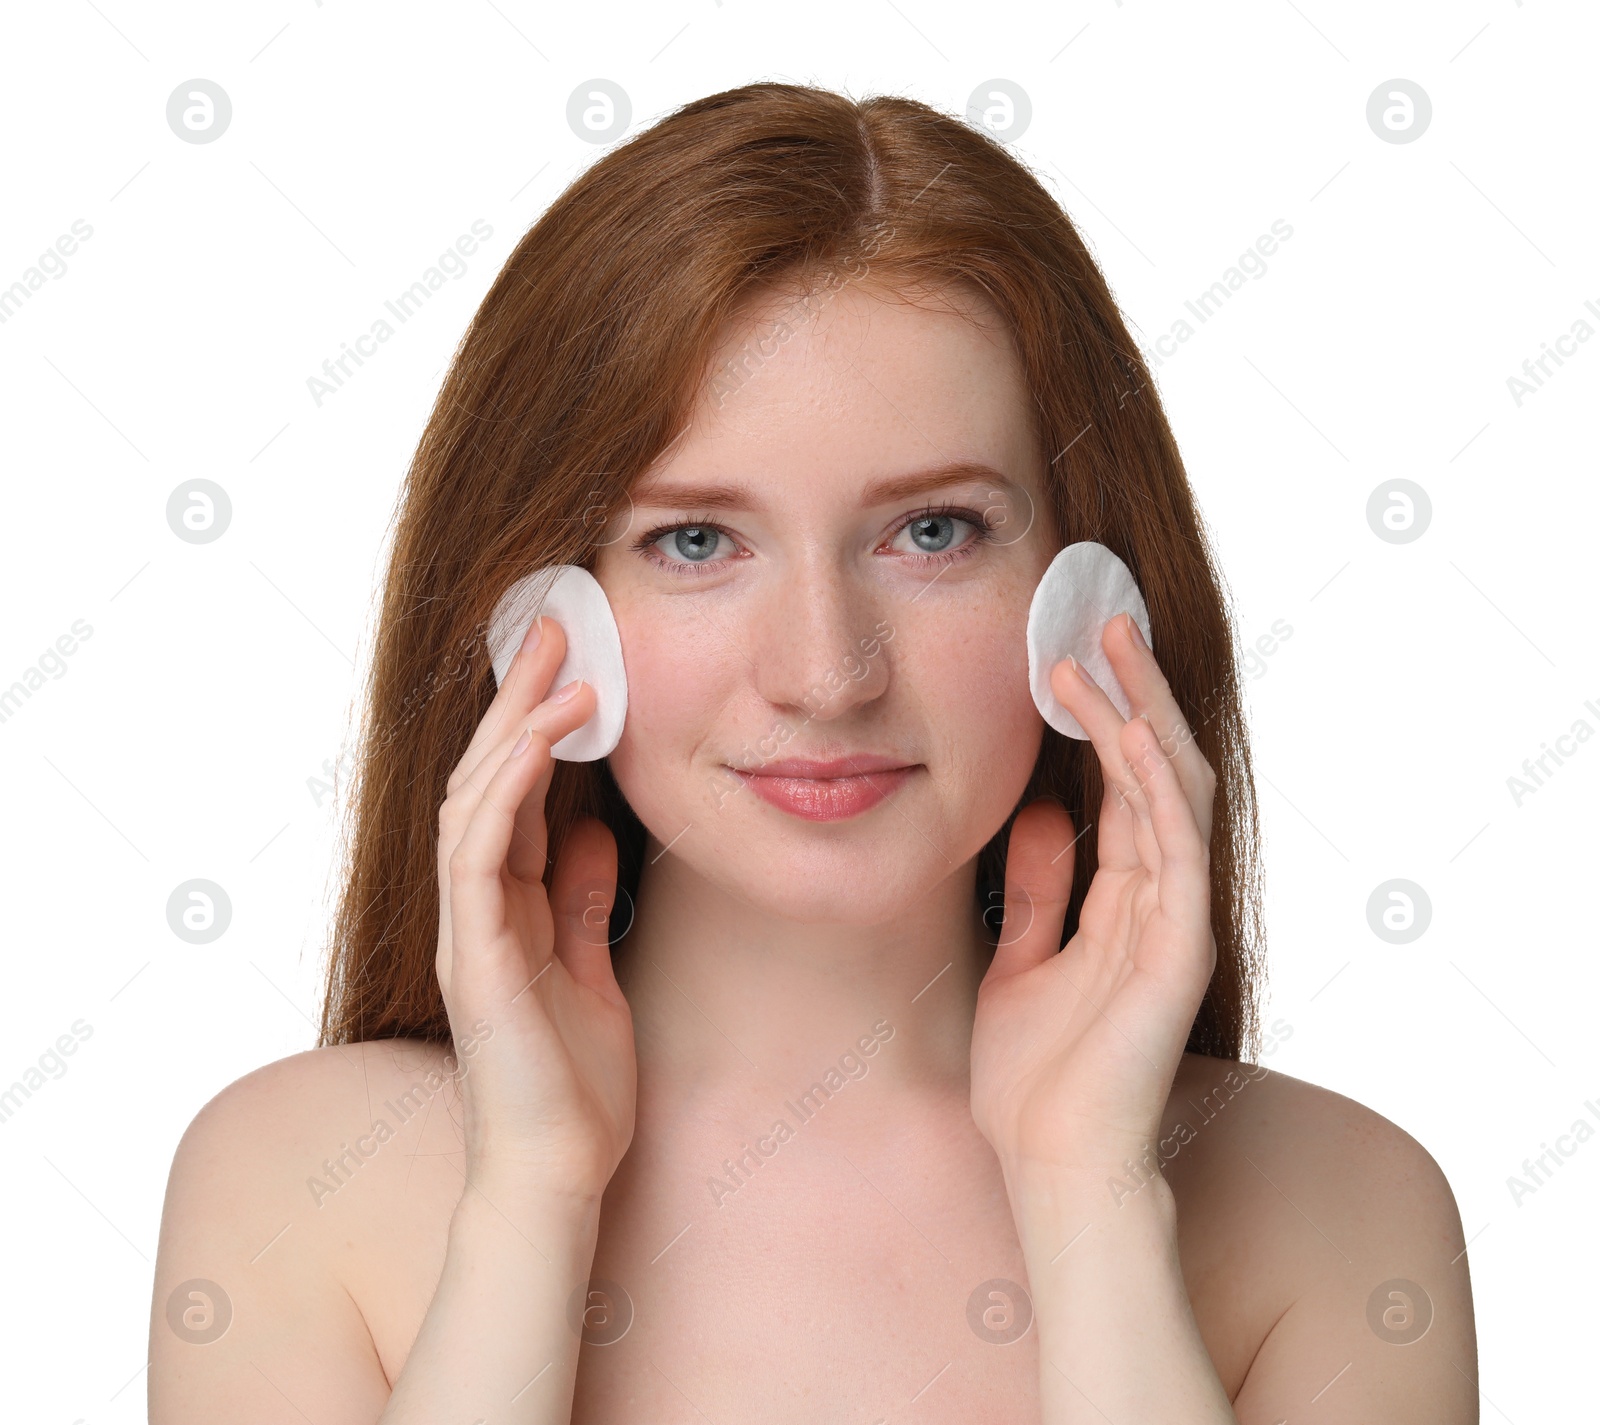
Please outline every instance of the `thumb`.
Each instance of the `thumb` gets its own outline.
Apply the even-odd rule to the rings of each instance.
[[[1004,917],[993,961],[985,978],[999,980],[1025,972],[1058,952],[1073,880],[1075,833],[1071,817],[1057,801],[1042,797],[1029,804],[1015,817],[1009,837],[1005,870]]]
[[[617,896],[618,851],[614,835],[601,819],[591,815],[581,817],[569,828],[552,874],[550,903],[554,926],[554,953],[575,981],[611,1000],[620,1001],[623,997],[615,979],[609,943],[609,929]]]

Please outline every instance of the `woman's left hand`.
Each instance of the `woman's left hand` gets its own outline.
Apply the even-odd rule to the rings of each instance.
[[[1217,957],[1210,917],[1210,838],[1215,774],[1200,752],[1157,663],[1126,614],[1105,625],[1101,643],[1131,703],[1129,720],[1071,659],[1057,664],[1050,675],[1053,693],[1089,733],[1106,786],[1098,823],[1098,863],[1073,938],[1058,951],[1072,880],[1077,829],[1059,803],[1040,798],[1017,814],[1009,840],[1003,925],[994,959],[979,989],[971,1049],[972,1116],[1007,1171],[1042,1168],[1100,1183],[1129,1157],[1142,1158],[1159,1137],[1161,1114]]]

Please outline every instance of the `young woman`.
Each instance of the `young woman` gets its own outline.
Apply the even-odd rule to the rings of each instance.
[[[203,1107],[176,1150],[151,1313],[150,1413],[156,1425],[204,1422],[1042,1421],[1476,1421],[1475,1346],[1465,1250],[1450,1187],[1423,1147],[1369,1109],[1254,1063],[1292,1024],[1260,1038],[1254,805],[1228,607],[1157,393],[1100,274],[1049,193],[989,137],[915,102],[760,83],[692,103],[595,163],[526,234],[485,299],[451,367],[405,488],[377,642],[321,1046],[249,1074]],[[629,695],[622,740],[603,761],[553,761],[551,746],[597,713],[596,688],[552,685],[572,630],[539,618],[498,689],[483,634],[501,594],[533,569],[578,563],[602,585],[621,633]],[[1029,691],[1024,631],[1031,595],[1055,553],[1084,539],[1115,550],[1144,591],[1155,652],[1122,615],[1101,636],[1132,717],[1068,660],[1052,669],[1051,692],[1091,736],[1076,742],[1043,723]]]

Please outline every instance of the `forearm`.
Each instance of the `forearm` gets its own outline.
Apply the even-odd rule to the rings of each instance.
[[[599,1201],[567,1201],[537,1192],[482,1191],[468,1185],[451,1220],[446,1257],[435,1294],[379,1425],[436,1425],[440,1420],[492,1420],[498,1425],[569,1425],[586,1293],[598,1232]]]
[[[1104,1184],[1039,1167],[1007,1172],[1007,1183],[1027,1267],[1040,1345],[1042,1418],[1046,1425],[1102,1425],[1106,1419],[1160,1421],[1165,1425],[1236,1425],[1236,1418],[1194,1320],[1178,1257],[1175,1206],[1169,1186],[1158,1176],[1117,1203]]]

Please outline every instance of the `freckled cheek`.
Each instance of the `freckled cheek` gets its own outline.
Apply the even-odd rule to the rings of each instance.
[[[1025,625],[1011,619],[970,616],[953,617],[902,629],[897,637],[897,675],[909,681],[910,702],[920,702],[929,719],[928,733],[946,748],[955,765],[986,767],[993,773],[1004,770],[995,759],[1012,759],[1031,770],[1043,724],[1028,687]]]
[[[726,658],[708,645],[705,621],[679,622],[655,619],[647,626],[618,614],[628,686],[628,711],[613,768],[661,769],[679,764],[704,742],[726,700]]]

